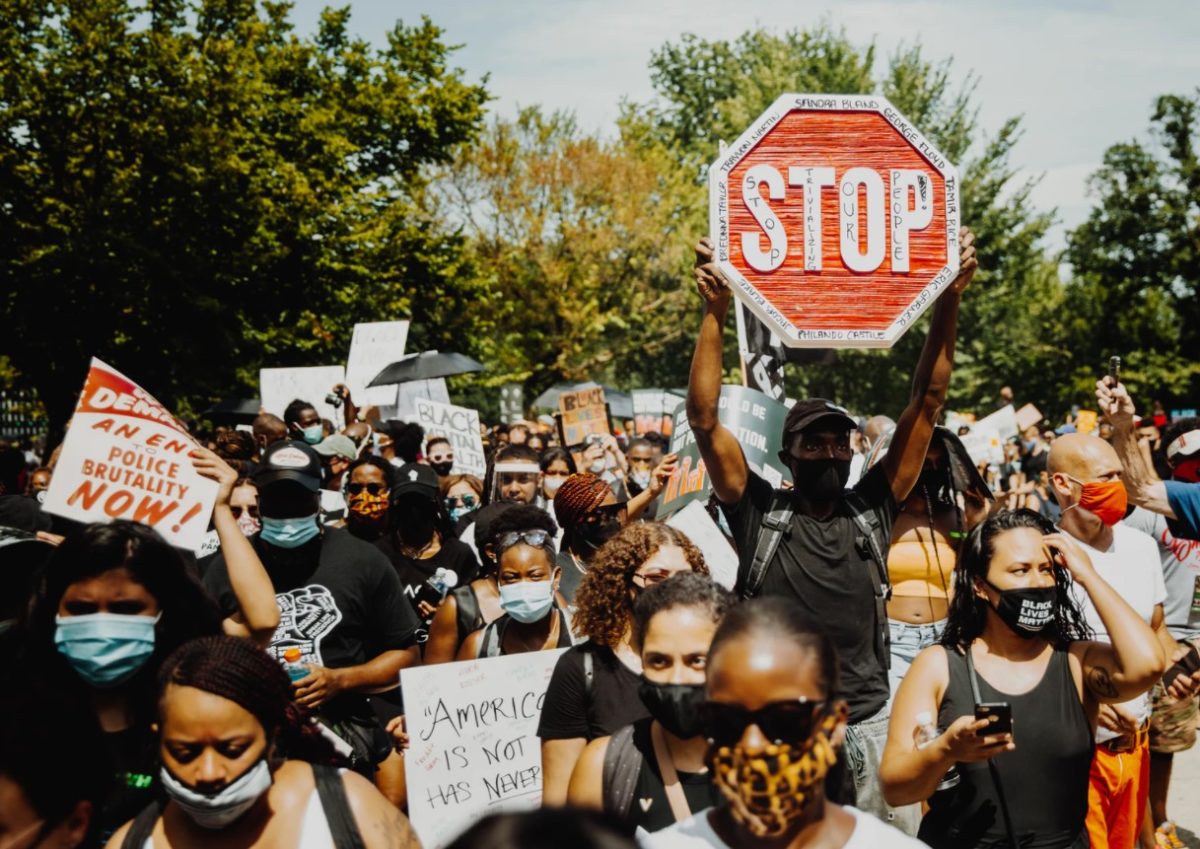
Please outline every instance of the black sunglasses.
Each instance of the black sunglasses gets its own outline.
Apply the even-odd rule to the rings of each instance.
[[[718,746],[733,746],[741,739],[747,727],[757,725],[765,737],[776,743],[804,741],[809,737],[828,704],[827,700],[796,699],[770,703],[755,711],[750,711],[739,705],[708,701],[702,707],[706,737]]]
[[[599,523],[611,521],[615,520],[623,522],[626,517],[628,512],[627,503],[622,502],[616,504],[597,507],[589,511],[585,519]]]
[[[387,485],[380,483],[348,483],[346,487],[348,493],[353,494],[361,494],[364,490],[373,495],[378,496],[387,490]]]

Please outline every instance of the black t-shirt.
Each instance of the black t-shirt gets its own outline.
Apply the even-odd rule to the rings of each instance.
[[[537,733],[543,740],[582,738],[589,740],[611,734],[623,726],[650,715],[638,695],[641,677],[622,663],[610,649],[587,642],[569,648],[558,660],[549,683]],[[586,652],[593,657],[593,677],[589,698],[583,658]]]
[[[1028,481],[1036,482],[1041,472],[1047,471],[1049,451],[1044,449],[1039,454],[1029,453],[1021,460],[1021,467]]]
[[[833,641],[838,654],[840,687],[849,704],[851,723],[867,719],[881,709],[889,696],[887,669],[876,651],[876,611],[874,581],[870,570],[876,569],[848,504],[843,500],[831,516],[823,520],[797,513],[768,566],[758,596],[784,595],[800,604],[813,628],[825,630]],[[755,551],[773,492],[769,483],[752,471],[742,498],[736,505],[721,505],[739,550],[739,588],[745,579]],[[877,513],[887,537],[898,509],[881,463],[870,470],[853,489]]]
[[[650,833],[672,826],[676,822],[664,789],[664,783],[654,750],[651,735],[652,719],[646,718],[633,723],[632,744],[643,757],[634,790],[634,802],[630,806],[627,818],[622,824],[624,830],[632,835],[640,828]],[[690,810],[694,813],[713,807],[721,800],[720,793],[712,782],[710,773],[690,773],[677,771],[677,776]]]
[[[457,586],[465,586],[478,575],[479,563],[473,550],[460,540],[453,538],[442,539],[440,550],[431,558],[420,560],[408,557],[401,553],[392,534],[387,534],[373,543],[388,559],[399,577],[403,592],[408,599],[413,600],[426,581],[433,576],[439,567],[454,571],[458,578]]]
[[[100,830],[101,845],[122,825],[134,817],[159,795],[159,766],[156,736],[147,728],[132,727],[121,731],[103,733],[105,747],[114,767],[114,780],[100,814],[101,821]]]
[[[280,661],[286,648],[299,647],[302,662],[333,668],[362,665],[386,651],[406,648],[413,644],[419,624],[412,607],[405,598],[396,573],[381,552],[342,529],[325,527],[321,537],[295,550],[281,551],[254,539],[254,544],[274,586],[282,618],[267,650]],[[204,577],[205,586],[227,616],[238,609],[222,553],[215,558]]]

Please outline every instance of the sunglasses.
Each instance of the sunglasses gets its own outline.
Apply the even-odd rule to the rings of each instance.
[[[444,503],[448,510],[458,507],[473,508],[478,504],[476,496],[472,495],[466,495],[459,497],[445,497]]]
[[[755,711],[750,711],[738,705],[708,701],[702,707],[706,737],[718,746],[734,746],[742,737],[746,728],[753,724],[761,730],[763,735],[775,743],[802,741],[809,737],[828,704],[827,700],[796,699],[770,703]]]
[[[627,516],[627,506],[626,502],[593,508],[588,514],[587,520],[598,524],[616,520],[623,522]]]
[[[244,512],[248,512],[249,515],[255,518],[259,515],[257,506],[252,506],[245,508],[241,506],[231,506],[231,512],[235,518],[240,518]]]
[[[536,548],[546,548],[553,551],[554,545],[553,535],[542,529],[527,529],[529,530],[506,532],[497,538],[496,547],[497,554],[521,542]]]
[[[377,496],[383,494],[387,489],[386,484],[378,483],[348,483],[346,487],[348,493],[353,494],[361,494],[364,490],[372,495]]]

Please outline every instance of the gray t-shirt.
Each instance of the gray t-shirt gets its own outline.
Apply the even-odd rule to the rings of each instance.
[[[1149,534],[1158,545],[1167,596],[1164,606],[1164,617],[1170,633],[1178,640],[1189,639],[1200,635],[1200,611],[1192,606],[1200,584],[1200,541],[1180,539],[1171,534],[1166,517],[1138,507],[1126,518],[1125,524]]]

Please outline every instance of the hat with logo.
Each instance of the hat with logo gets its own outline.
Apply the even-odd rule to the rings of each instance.
[[[322,466],[320,457],[312,447],[301,441],[289,440],[276,442],[267,449],[260,464],[256,468],[253,475],[253,482],[261,488],[280,481],[292,481],[300,484],[314,493],[320,488],[322,473]]]
[[[394,475],[394,480],[391,490],[391,496],[393,500],[408,494],[422,495],[430,499],[436,499],[438,492],[438,478],[436,473],[429,465],[416,463],[408,463],[398,468]]]
[[[789,436],[809,429],[819,422],[826,425],[833,431],[848,431],[857,428],[857,423],[844,408],[824,399],[815,398],[797,401],[790,409],[785,419],[782,436],[785,450],[788,446]]]

